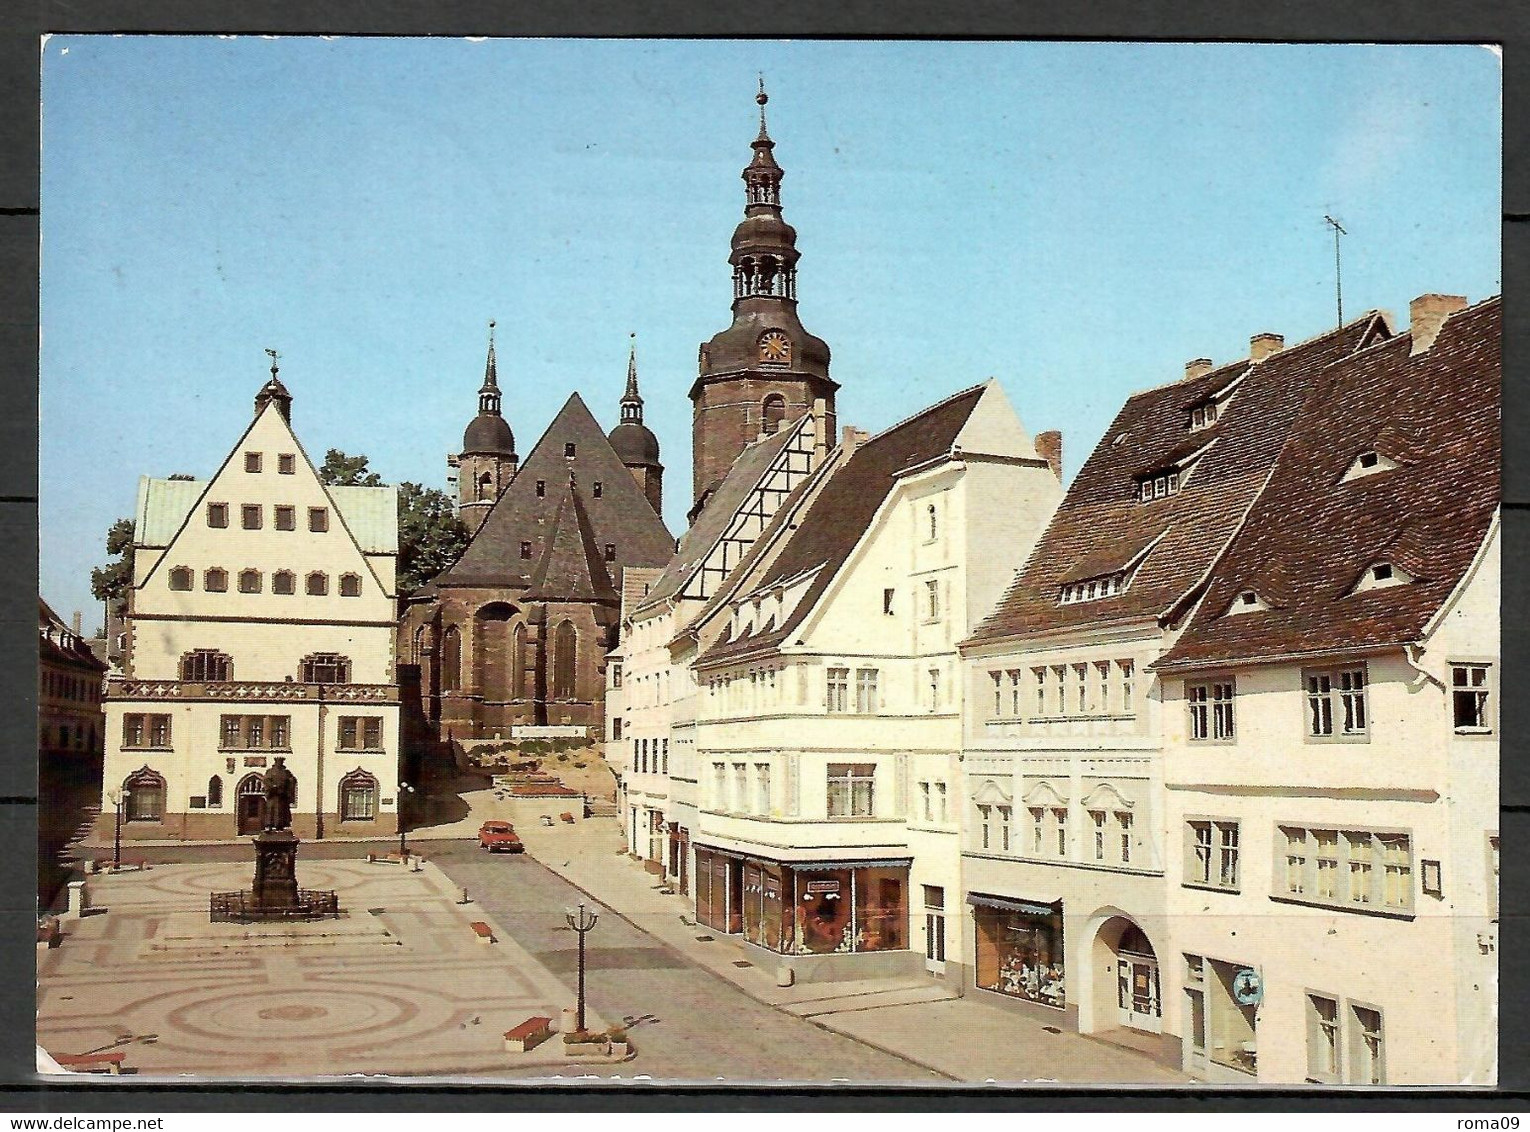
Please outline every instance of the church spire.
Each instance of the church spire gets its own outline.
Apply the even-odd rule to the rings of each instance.
[[[497,370],[494,339],[495,321],[489,320],[489,338],[484,381],[479,391],[479,413],[484,414],[501,415],[501,396],[497,381]]]
[[[625,392],[620,402],[622,423],[643,424],[643,400],[639,393],[635,355],[635,333],[630,335],[629,360]]]

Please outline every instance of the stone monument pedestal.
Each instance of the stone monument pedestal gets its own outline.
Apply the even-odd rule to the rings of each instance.
[[[295,909],[299,903],[298,887],[295,872],[295,860],[299,839],[287,829],[265,831],[252,837],[256,858],[252,898],[253,907],[261,910],[276,909]]]

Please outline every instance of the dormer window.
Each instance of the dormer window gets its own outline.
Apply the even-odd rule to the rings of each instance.
[[[1271,607],[1257,592],[1251,589],[1241,591],[1234,597],[1226,611],[1226,615],[1230,616],[1238,614],[1267,610]]]
[[[1209,402],[1193,407],[1190,414],[1190,429],[1199,430],[1211,426],[1218,418],[1218,405],[1214,400]]]
[[[1180,471],[1176,468],[1162,470],[1154,474],[1143,477],[1138,481],[1138,493],[1140,501],[1145,503],[1177,493],[1180,486]]]
[[[1345,482],[1394,469],[1399,466],[1397,462],[1372,449],[1367,449],[1358,454],[1347,469],[1340,482]]]
[[[1117,595],[1126,589],[1130,579],[1128,571],[1118,571],[1112,574],[1063,585],[1061,589],[1060,604],[1069,604],[1096,600]]]
[[[1380,561],[1373,563],[1362,572],[1350,592],[1355,593],[1407,584],[1415,580],[1412,576],[1391,562]]]

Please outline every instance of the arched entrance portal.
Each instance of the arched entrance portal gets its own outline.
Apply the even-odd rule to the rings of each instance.
[[[1108,992],[1106,986],[1099,986],[1095,995],[1093,1015],[1094,1029],[1101,1030],[1122,1026],[1149,1033],[1162,1033],[1161,978],[1156,954],[1151,942],[1139,926],[1128,917],[1118,915],[1107,919],[1099,928],[1094,945],[1095,970],[1113,983]]]
[[[264,791],[263,779],[260,774],[253,773],[245,776],[238,785],[236,792],[236,803],[235,812],[238,834],[243,835],[259,834],[262,827],[262,806]]]

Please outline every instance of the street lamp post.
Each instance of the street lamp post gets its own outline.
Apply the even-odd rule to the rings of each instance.
[[[405,807],[405,795],[415,793],[415,788],[401,780],[398,785],[399,796],[398,801],[399,849],[401,858],[407,855]]]
[[[597,924],[599,909],[588,909],[581,901],[576,908],[565,908],[565,916],[569,928],[578,934],[578,997],[576,1027],[578,1031],[583,1032],[586,1024],[585,1003],[585,977],[586,961],[585,936]]]
[[[128,789],[124,788],[120,790],[109,791],[107,796],[115,807],[114,847],[112,867],[116,869],[120,868],[121,858],[121,834],[124,810],[124,806],[131,793]]]

